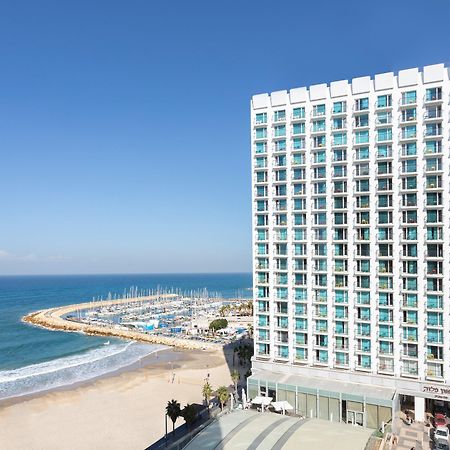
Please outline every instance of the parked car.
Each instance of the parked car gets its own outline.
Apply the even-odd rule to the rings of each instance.
[[[435,428],[442,427],[446,427],[447,423],[447,421],[443,413],[436,413],[434,419],[434,424]]]
[[[441,442],[439,443],[437,443],[435,447],[436,450],[450,450],[450,448],[448,444]]]
[[[436,446],[444,444],[448,446],[449,440],[449,429],[445,426],[440,426],[435,429],[433,438],[436,445]]]

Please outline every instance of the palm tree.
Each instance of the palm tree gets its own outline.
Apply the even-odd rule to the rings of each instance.
[[[209,410],[209,402],[213,392],[213,390],[209,382],[207,381],[206,381],[202,389],[202,394],[206,404]]]
[[[219,401],[221,405],[221,409],[223,412],[223,407],[229,397],[229,394],[226,386],[220,386],[217,390],[217,396]]]
[[[181,410],[180,403],[173,399],[167,403],[166,409],[166,413],[167,415],[171,420],[173,424],[173,436],[175,433],[175,423],[177,419],[181,414]]]
[[[234,385],[235,394],[236,400],[238,396],[238,384],[240,377],[240,375],[238,371],[234,369],[231,373],[231,378]]]
[[[181,414],[184,419],[186,423],[188,428],[191,428],[191,426],[195,421],[197,417],[197,412],[195,406],[191,404],[187,404],[183,409],[181,412]]]

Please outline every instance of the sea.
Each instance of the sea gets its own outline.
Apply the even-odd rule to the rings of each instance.
[[[34,276],[0,276],[0,400],[27,395],[86,381],[131,366],[143,358],[162,348],[158,345],[145,344],[115,339],[108,339],[80,334],[46,330],[21,322],[21,318],[28,313],[42,309],[115,296],[130,291],[143,291],[172,288],[188,292],[206,289],[211,293],[217,293],[225,298],[242,297],[251,297],[252,277],[250,273],[225,274],[164,274],[108,275]]]

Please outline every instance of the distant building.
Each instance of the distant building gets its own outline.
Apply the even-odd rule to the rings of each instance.
[[[450,401],[450,271],[449,97],[450,92],[449,69],[442,64],[359,78],[253,96],[251,102],[253,210],[254,312],[255,353],[252,376],[248,380],[249,396],[265,393],[290,401],[300,414],[356,423],[375,428],[409,402],[415,410],[416,420],[422,420],[426,409],[433,409],[435,400]]]

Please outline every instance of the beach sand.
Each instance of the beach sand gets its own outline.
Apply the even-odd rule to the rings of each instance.
[[[187,403],[202,403],[201,389],[209,372],[211,385],[215,388],[221,385],[231,385],[230,368],[226,361],[223,351],[177,350],[171,349],[166,352],[177,352],[177,360],[173,365],[173,376],[167,353],[161,361],[152,363],[144,367],[120,373],[69,389],[52,391],[26,399],[0,403],[0,449],[5,450],[21,449],[36,450],[85,450],[142,450],[164,435],[165,425],[165,405],[173,398],[180,402],[182,407]],[[181,425],[184,419],[179,419],[176,425]],[[228,360],[232,359],[232,355],[227,355]],[[169,419],[169,432],[172,425]]]

